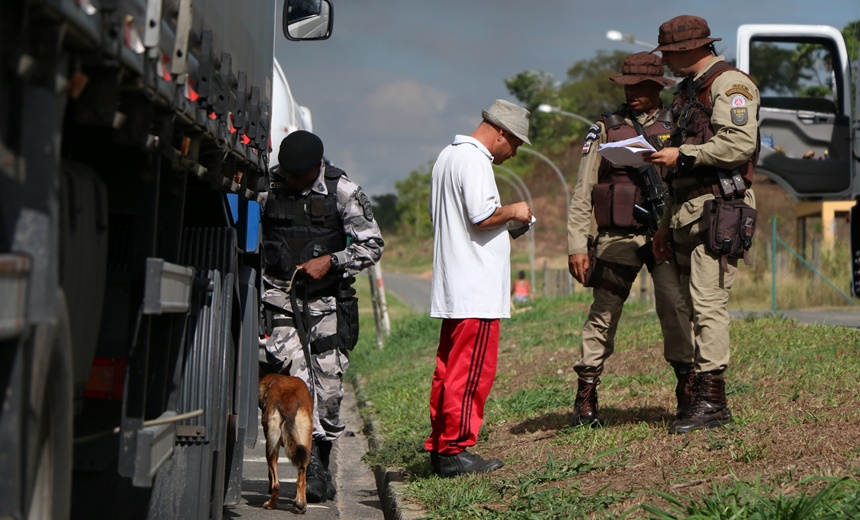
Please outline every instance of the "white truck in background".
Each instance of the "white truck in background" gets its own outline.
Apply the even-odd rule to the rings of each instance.
[[[279,62],[275,58],[273,76],[271,141],[273,146],[269,161],[270,168],[278,164],[278,152],[281,141],[290,133],[297,130],[313,131],[312,122],[312,116],[310,110],[306,107],[299,105],[293,96],[286,76]]]
[[[860,90],[853,75],[843,34],[833,27],[816,25],[782,25],[752,24],[739,26],[737,37],[737,66],[752,76],[761,91],[760,130],[762,145],[757,171],[774,180],[797,200],[860,200],[860,174],[857,169],[860,158],[860,121],[856,110],[860,107]],[[860,298],[860,208],[856,203],[850,213],[852,289],[854,295]]]

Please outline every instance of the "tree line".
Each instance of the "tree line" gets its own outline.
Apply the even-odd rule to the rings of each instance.
[[[541,113],[536,108],[542,104],[548,104],[592,120],[598,119],[602,114],[613,111],[624,98],[623,87],[607,79],[620,73],[623,59],[630,52],[618,50],[610,52],[599,50],[594,57],[576,62],[569,68],[564,81],[556,81],[552,74],[530,70],[521,72],[505,80],[505,85],[511,95],[531,112],[530,137],[533,147],[553,159],[569,149],[571,144],[582,139],[589,126],[582,121],[556,113]],[[834,93],[831,54],[822,46],[811,43],[785,48],[769,42],[758,42],[751,48],[751,61],[756,64],[754,79],[763,95],[785,95],[829,98]],[[384,230],[406,239],[424,239],[433,235],[428,211],[432,162],[411,171],[407,177],[395,184],[396,193],[372,196],[375,217]],[[849,23],[842,29],[852,66],[856,72],[860,29],[860,19]],[[667,105],[673,96],[673,89],[665,89],[662,96]],[[517,172],[527,181],[530,171]],[[523,161],[526,166],[537,164],[532,161]]]

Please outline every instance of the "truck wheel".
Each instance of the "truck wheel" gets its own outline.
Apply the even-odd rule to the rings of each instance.
[[[29,503],[27,518],[31,520],[67,518],[70,510],[72,467],[73,396],[70,336],[65,301],[61,292],[58,301],[58,321],[56,326],[42,325],[37,327],[34,339],[35,344],[34,373],[43,375],[34,379],[30,397],[34,420],[31,438],[28,443],[30,457],[28,461]]]

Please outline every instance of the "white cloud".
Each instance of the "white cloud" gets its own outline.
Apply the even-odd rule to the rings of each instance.
[[[448,103],[448,98],[442,91],[412,80],[399,80],[382,85],[369,94],[361,103],[361,110],[364,116],[365,128],[375,135],[383,135],[389,139],[393,136],[413,138],[433,135],[438,127],[438,120]]]

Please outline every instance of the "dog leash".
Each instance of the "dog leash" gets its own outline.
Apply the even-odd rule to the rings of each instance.
[[[310,348],[309,328],[305,320],[309,318],[308,302],[304,301],[304,314],[299,308],[296,293],[293,283],[297,274],[304,266],[298,266],[291,277],[290,286],[288,291],[293,312],[294,320],[306,362],[308,373],[308,378],[314,399],[313,399],[316,404],[316,379],[314,371],[312,354]]]

